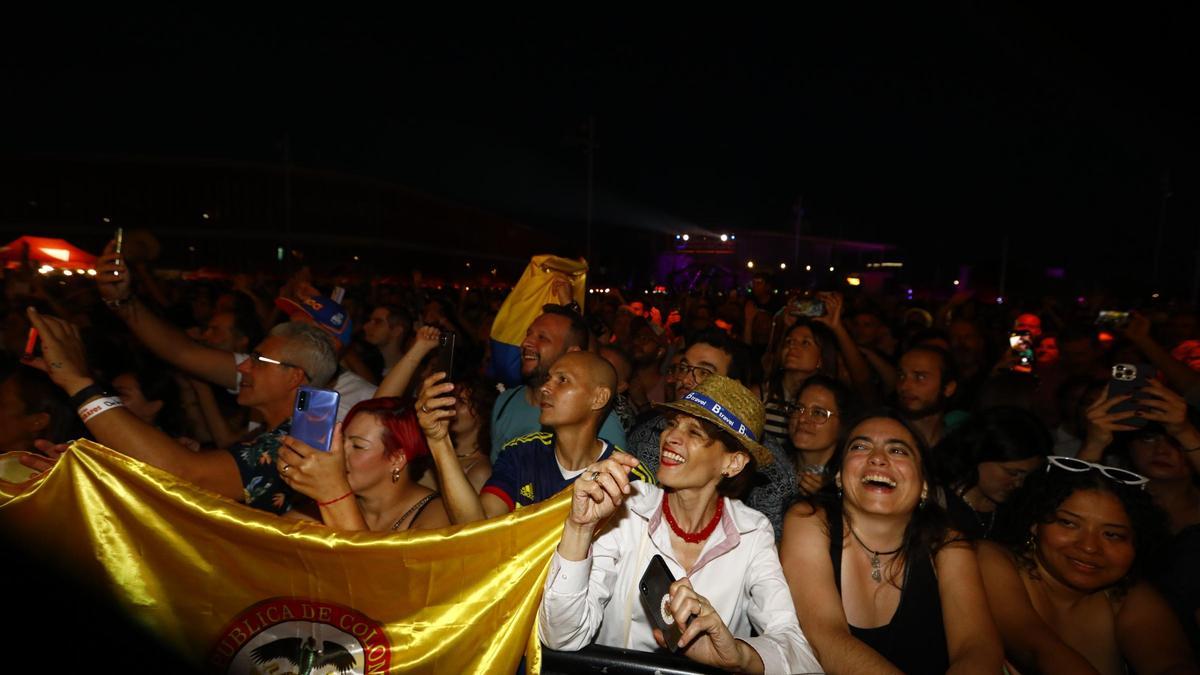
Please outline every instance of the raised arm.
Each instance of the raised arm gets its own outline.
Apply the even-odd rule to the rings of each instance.
[[[123,259],[118,259],[111,241],[97,262],[97,288],[104,301],[125,322],[140,341],[160,359],[193,375],[230,390],[237,386],[236,364],[231,353],[200,344],[192,340],[180,329],[159,317],[133,294],[128,270]]]
[[[453,391],[453,384],[441,382],[448,374],[440,372],[426,378],[417,399],[417,417],[433,457],[444,502],[452,524],[465,524],[508,513],[508,505],[498,497],[489,493],[477,493],[471,484],[458,461],[455,449],[449,435],[449,419],[455,415],[455,397],[446,395]]]
[[[900,671],[884,657],[851,634],[835,581],[835,574],[829,554],[830,540],[823,523],[824,513],[803,503],[792,507],[786,515],[780,550],[780,560],[801,627],[820,663],[828,673],[873,673],[899,675]]]
[[[141,420],[125,408],[117,406],[84,420],[88,430],[100,443],[129,456],[164,470],[195,484],[233,499],[243,499],[243,488],[239,472],[232,455],[223,451],[192,452],[173,440],[169,436]],[[29,317],[41,336],[43,357],[29,364],[47,372],[52,380],[71,397],[96,382],[90,376],[84,357],[84,347],[77,327],[57,318],[43,316],[30,308]],[[92,397],[89,401],[96,401],[100,397]]]
[[[876,405],[882,402],[881,397],[871,381],[871,369],[858,346],[845,328],[841,319],[843,304],[842,294],[835,292],[823,292],[816,295],[825,303],[827,310],[824,316],[814,318],[829,327],[836,337],[838,349],[842,356],[854,387],[863,401],[870,405]]]
[[[428,326],[423,326],[416,333],[412,344],[408,350],[386,375],[376,390],[375,397],[403,396],[408,392],[410,383],[420,364],[429,353],[438,347],[440,332],[436,327]]]
[[[950,663],[949,673],[1001,673],[1003,649],[1000,637],[990,614],[975,552],[966,542],[955,542],[945,546],[934,556]]]
[[[1099,675],[1084,657],[1060,639],[1033,608],[1011,555],[999,545],[989,542],[980,542],[978,552],[979,564],[989,606],[1002,640],[1007,657],[1019,666],[1031,667],[1038,672],[1068,675]]]

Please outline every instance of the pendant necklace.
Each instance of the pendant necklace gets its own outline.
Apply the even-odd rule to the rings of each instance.
[[[857,542],[870,556],[871,572],[871,578],[877,583],[881,583],[882,579],[880,556],[887,556],[896,554],[902,550],[903,545],[891,551],[876,551],[868,547],[859,537],[852,527],[846,524],[851,534]]]

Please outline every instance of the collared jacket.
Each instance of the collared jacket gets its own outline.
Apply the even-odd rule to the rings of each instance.
[[[647,652],[658,649],[638,594],[638,583],[654,555],[661,555],[676,579],[688,577],[695,592],[708,600],[734,636],[751,646],[762,659],[767,673],[803,673],[822,671],[799,625],[789,589],[779,561],[772,526],[766,517],[737,500],[725,499],[722,520],[706,542],[689,576],[676,559],[670,540],[670,529],[662,514],[663,489],[641,482],[631,483],[632,492],[592,544],[589,556],[581,561],[566,561],[556,551],[552,558],[539,613],[539,638],[549,649],[578,650],[592,643]],[[751,637],[752,626],[758,635]]]

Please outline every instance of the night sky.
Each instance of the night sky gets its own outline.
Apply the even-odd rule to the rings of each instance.
[[[626,15],[543,23],[544,17],[424,16],[311,12],[247,15],[242,12],[14,16],[4,27],[4,153],[92,153],[278,161],[286,136],[295,163],[391,179],[431,193],[546,228],[578,228],[584,214],[584,129],[590,115],[596,121],[597,222],[661,229],[792,229],[802,200],[806,233],[901,244],[917,260],[935,246],[948,264],[996,257],[1003,232],[1010,233],[1010,253],[1034,266],[1096,261],[1094,271],[1119,260],[1150,272],[1165,187],[1170,186],[1162,250],[1165,275],[1190,283],[1197,239],[1198,118],[1192,17],[1140,6],[1130,14],[1095,15],[1042,7],[998,9],[979,3],[949,3],[935,10],[858,7],[753,21],[723,16],[656,18]]]

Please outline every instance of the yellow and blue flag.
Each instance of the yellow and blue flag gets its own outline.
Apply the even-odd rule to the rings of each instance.
[[[551,294],[551,284],[557,278],[565,278],[570,282],[573,300],[583,309],[586,284],[587,263],[581,260],[572,260],[550,255],[538,255],[533,257],[523,274],[505,300],[495,318],[491,333],[491,374],[498,380],[510,386],[521,383],[520,367],[521,363],[520,346],[524,340],[526,331],[532,321],[540,315],[544,304],[558,302]]]

